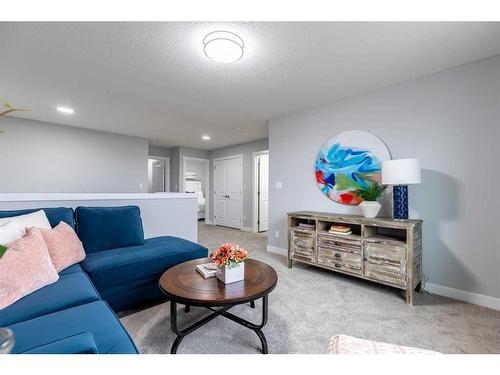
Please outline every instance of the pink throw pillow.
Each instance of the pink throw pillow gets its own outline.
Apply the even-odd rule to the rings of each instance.
[[[55,269],[59,272],[72,265],[80,262],[85,259],[85,252],[82,244],[72,227],[62,221],[52,229],[40,229],[48,249],[49,254]]]
[[[21,238],[12,242],[7,245],[7,249],[0,261],[0,310],[12,304],[23,297],[45,286],[55,282],[60,278],[52,263],[43,237],[39,229],[33,228],[31,231]]]

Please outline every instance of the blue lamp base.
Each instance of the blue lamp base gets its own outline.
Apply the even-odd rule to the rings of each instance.
[[[404,185],[394,185],[393,188],[393,218],[397,220],[408,220],[408,186]]]

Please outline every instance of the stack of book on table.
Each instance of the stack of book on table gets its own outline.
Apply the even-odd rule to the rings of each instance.
[[[306,223],[300,222],[297,226],[297,228],[302,229],[314,231],[315,229],[315,225],[313,224]]]
[[[206,278],[215,277],[217,272],[217,267],[215,264],[211,263],[206,263],[204,264],[200,264],[196,266],[196,270],[206,279]]]
[[[352,234],[352,231],[350,227],[348,226],[337,224],[332,224],[330,228],[329,233],[343,235],[348,235]]]

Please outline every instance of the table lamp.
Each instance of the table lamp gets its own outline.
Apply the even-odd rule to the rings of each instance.
[[[408,184],[419,184],[421,181],[421,176],[420,163],[419,159],[411,158],[413,159],[400,159],[384,161],[382,163],[382,185],[393,185],[393,218],[397,220],[404,220],[408,219]]]

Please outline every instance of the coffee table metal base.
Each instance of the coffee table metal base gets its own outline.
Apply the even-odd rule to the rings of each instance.
[[[262,296],[262,319],[261,324],[254,324],[227,311],[238,304],[229,305],[219,308],[209,307],[205,307],[213,312],[185,329],[179,330],[177,324],[177,302],[170,300],[170,311],[171,329],[177,336],[171,348],[170,354],[176,354],[178,348],[184,337],[211,321],[217,317],[222,316],[229,319],[254,331],[260,339],[262,347],[262,353],[267,355],[268,351],[267,339],[261,329],[266,325],[268,318],[268,295]],[[253,308],[254,306],[254,301],[250,301]],[[189,308],[185,310],[188,312]]]

